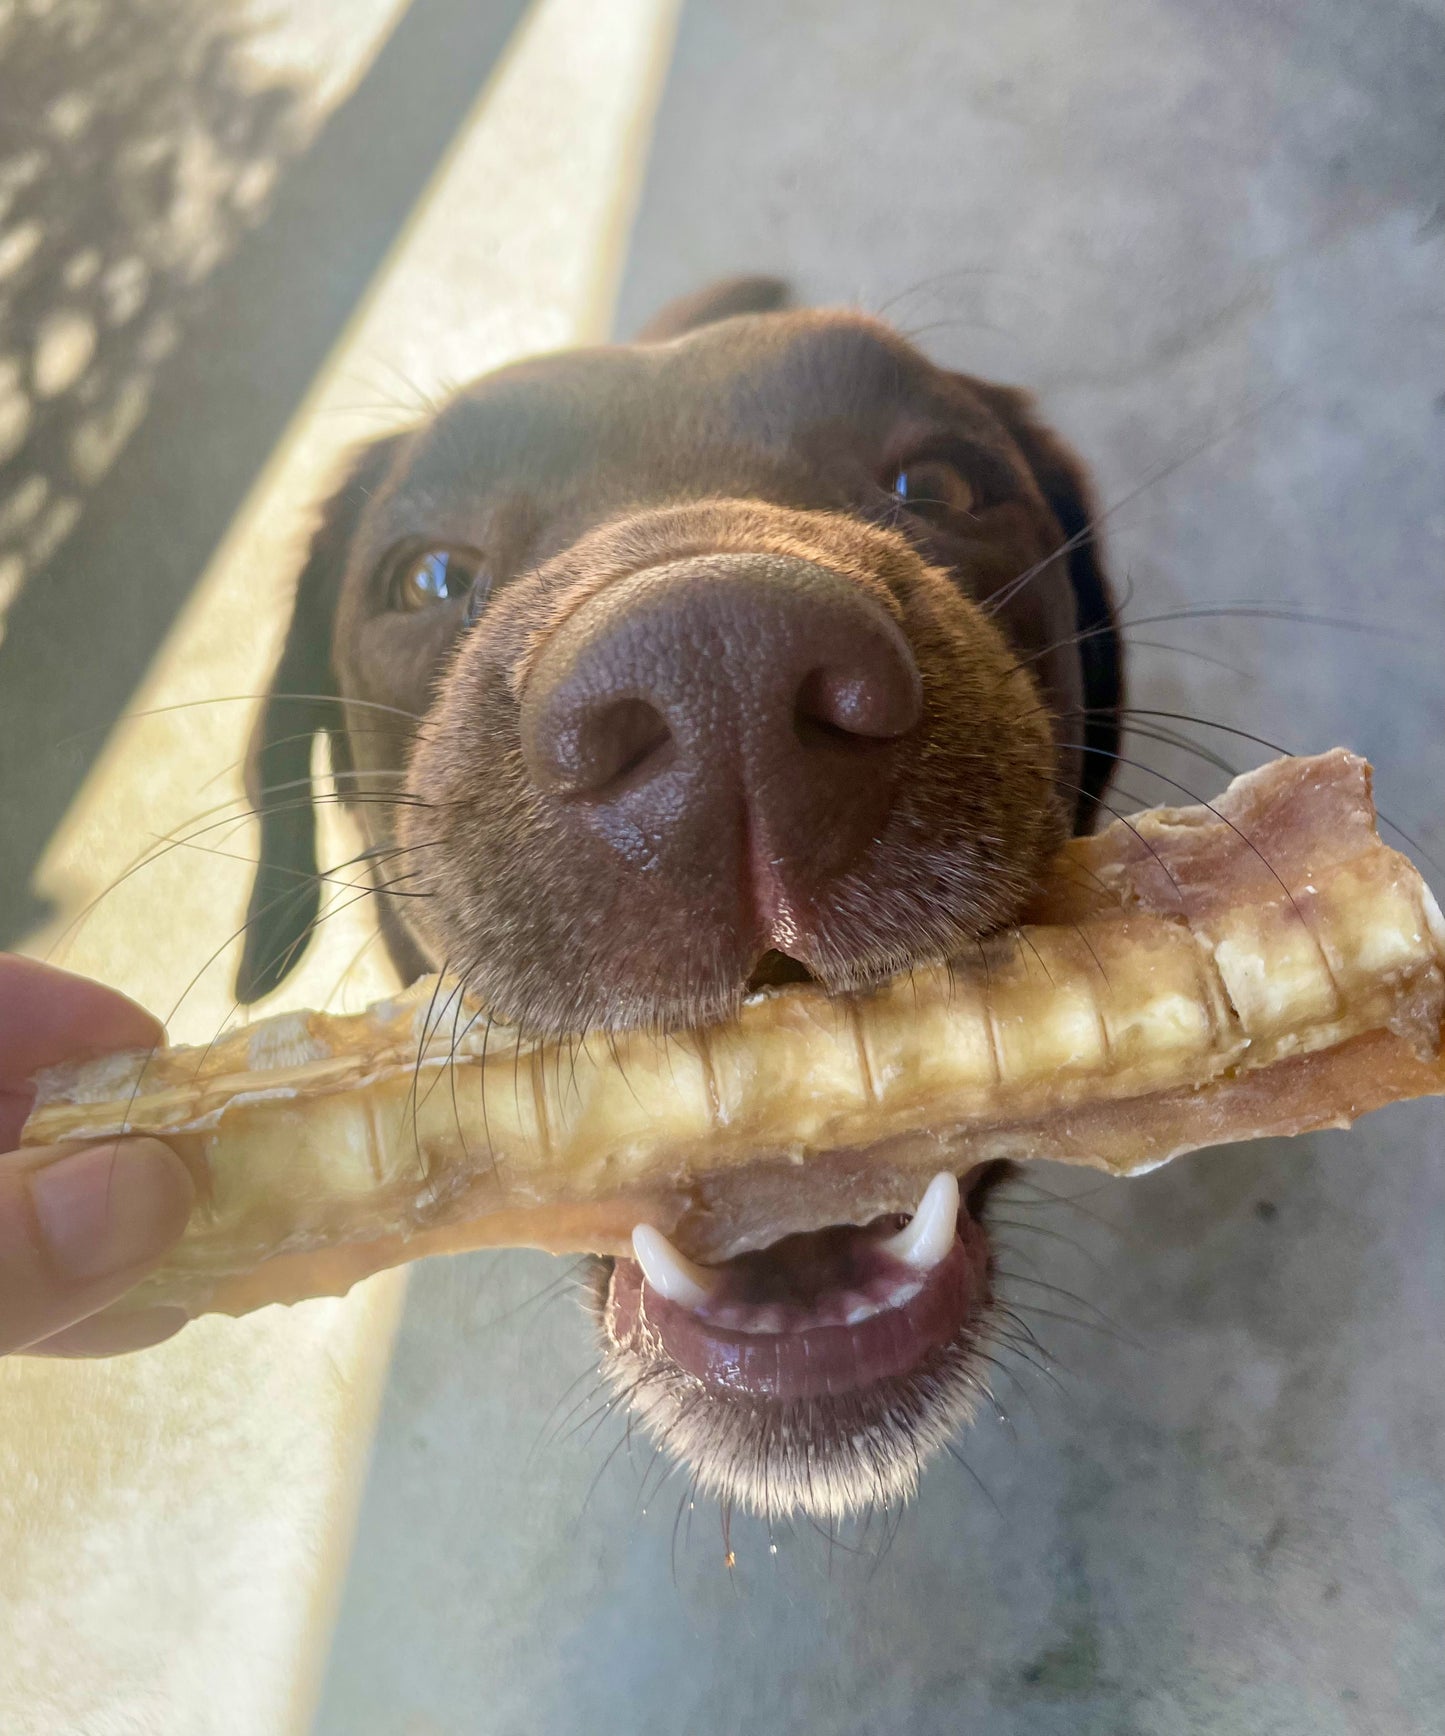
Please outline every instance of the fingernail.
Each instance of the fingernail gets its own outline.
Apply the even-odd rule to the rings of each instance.
[[[30,1347],[27,1354],[59,1358],[115,1357],[150,1347],[171,1337],[187,1323],[189,1317],[183,1307],[157,1306],[127,1314],[100,1313]]]
[[[35,1215],[52,1264],[61,1276],[74,1282],[110,1276],[158,1256],[183,1229],[194,1197],[190,1178],[179,1158],[167,1146],[149,1138],[134,1138],[70,1153],[27,1178]]]

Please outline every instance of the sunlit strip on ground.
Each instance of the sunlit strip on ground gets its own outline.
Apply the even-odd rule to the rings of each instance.
[[[254,705],[273,660],[308,514],[345,448],[406,418],[411,401],[523,352],[603,336],[674,21],[675,0],[545,0],[535,8],[156,661],[126,723],[105,747],[43,865],[41,880],[62,916],[32,949],[117,984],[169,1016],[176,1039],[205,1039],[234,1014],[230,992],[255,836],[241,812],[239,770]],[[0,1727],[47,1735],[92,1728],[243,1736],[305,1727],[344,1561],[402,1283],[384,1276],[345,1299],[191,1327],[171,1344],[113,1364],[0,1363],[0,1656],[26,1664],[0,1673]],[[389,985],[362,903],[333,886],[334,912],[279,1004],[356,1004]],[[328,815],[325,844],[336,861],[356,847]],[[175,848],[157,845],[225,821]]]

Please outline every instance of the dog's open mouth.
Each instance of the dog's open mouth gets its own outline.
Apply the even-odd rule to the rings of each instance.
[[[991,1301],[993,1269],[981,1208],[1011,1166],[990,1162],[959,1178],[943,1171],[926,1187],[914,1214],[796,1234],[713,1266],[695,1266],[649,1225],[637,1227],[633,1258],[614,1260],[600,1296],[605,1365],[613,1384],[664,1447],[691,1466],[698,1489],[780,1519],[794,1513],[827,1519],[908,1499],[925,1462],[972,1413],[979,1390],[979,1349]]]

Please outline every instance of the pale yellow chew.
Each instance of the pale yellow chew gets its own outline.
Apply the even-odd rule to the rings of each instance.
[[[795,1231],[912,1208],[926,1176],[996,1157],[1064,1159],[1127,1174],[1219,1141],[1342,1125],[1387,1101],[1444,1090],[1445,923],[1417,871],[1377,838],[1366,763],[1339,749],[1320,758],[1283,760],[1236,780],[1213,806],[1151,811],[1069,844],[1025,924],[946,966],[921,968],[870,993],[837,1001],[808,985],[755,996],[731,1025],[664,1038],[636,1033],[537,1043],[491,1023],[447,984],[429,983],[357,1017],[287,1014],[226,1035],[208,1048],[112,1057],[43,1076],[27,1144],[148,1131],[169,1139],[195,1173],[200,1204],[176,1255],[126,1300],[229,1312],[343,1290],[367,1273],[424,1254],[493,1244],[622,1253],[638,1220],[654,1222],[696,1258],[719,1259]]]

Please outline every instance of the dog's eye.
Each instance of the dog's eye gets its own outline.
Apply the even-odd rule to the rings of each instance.
[[[956,466],[945,458],[933,456],[911,460],[893,471],[889,490],[901,505],[925,518],[936,517],[941,521],[970,512],[975,503],[975,490]]]
[[[467,597],[484,588],[483,557],[475,551],[461,548],[432,547],[409,552],[397,563],[392,582],[392,604],[397,609],[413,612],[447,601]]]

